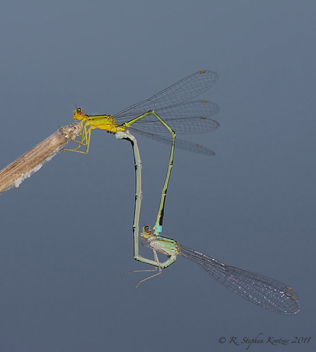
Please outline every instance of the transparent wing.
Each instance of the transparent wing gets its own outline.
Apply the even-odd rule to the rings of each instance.
[[[220,109],[217,104],[209,101],[204,100],[202,101],[195,101],[178,104],[168,107],[159,109],[154,111],[177,133],[188,134],[195,134],[213,131],[219,127],[219,122],[209,118],[216,114]],[[165,127],[157,119],[154,115],[149,115],[144,118],[139,120],[135,124],[140,129],[155,132],[169,133]],[[135,117],[140,115],[138,113]]]
[[[208,89],[215,84],[218,79],[218,74],[212,71],[205,70],[203,71],[199,71],[181,80],[167,88],[147,99],[138,103],[131,105],[113,116],[118,119],[123,118],[131,119],[144,113],[150,110],[156,110],[182,103],[195,97]]]
[[[216,155],[215,154],[212,150],[203,146],[199,144],[194,143],[176,138],[175,145],[178,148],[188,151],[201,154],[212,156]],[[164,136],[147,132],[142,131],[134,128],[130,128],[130,130],[146,137],[157,141],[163,143],[170,145],[171,145],[172,139],[169,135]]]
[[[209,257],[204,254],[189,248],[179,245],[181,255],[197,263],[213,278],[218,282],[233,292],[253,303],[269,310],[285,314],[296,314],[300,311],[299,301],[297,295],[293,289],[283,283],[264,276],[230,266],[220,262],[213,258]]]

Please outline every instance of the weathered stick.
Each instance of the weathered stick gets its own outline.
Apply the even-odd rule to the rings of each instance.
[[[80,122],[61,127],[53,134],[20,157],[0,171],[0,193],[9,189],[14,186],[18,188],[23,180],[31,176],[31,174],[39,170],[44,163],[52,159],[62,147],[74,139],[80,134],[81,129]]]

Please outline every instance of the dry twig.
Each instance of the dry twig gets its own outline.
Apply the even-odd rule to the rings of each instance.
[[[6,167],[0,171],[0,193],[9,189],[14,186],[18,188],[23,180],[31,176],[31,174],[39,170],[45,162],[50,160],[68,143],[80,134],[81,128],[80,123],[76,123],[61,127],[54,133],[46,139],[24,154]]]

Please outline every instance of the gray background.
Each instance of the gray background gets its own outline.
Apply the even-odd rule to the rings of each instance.
[[[247,345],[234,346],[228,343],[230,336],[255,338],[260,332],[265,342],[269,336],[286,339],[313,336],[309,344],[278,346],[277,350],[314,351],[315,347],[315,135],[315,58],[316,5],[314,1],[117,1],[2,1],[0,9],[1,168],[6,165],[52,133],[61,125],[72,123],[72,112],[77,104],[89,114],[114,113],[161,90],[192,73],[204,69],[216,71],[221,77],[215,86],[200,97],[219,103],[222,111],[214,117],[222,126],[215,132],[187,137],[214,150],[217,155],[213,158],[177,150],[167,202],[163,234],[230,264],[286,282],[298,292],[302,310],[297,316],[285,316],[263,310],[233,294],[208,277],[201,268],[181,257],[159,277],[142,284],[137,290],[131,289],[145,274],[124,275],[128,271],[147,267],[134,261],[132,255],[132,223],[134,195],[134,170],[130,144],[102,131],[93,131],[90,154],[61,153],[19,187],[1,194],[0,278],[0,351],[244,351]],[[139,137],[144,169],[144,197],[140,224],[154,224],[169,151],[167,146]],[[249,347],[254,351],[273,351],[277,347],[266,344]],[[217,341],[222,335],[228,339],[223,345]]]

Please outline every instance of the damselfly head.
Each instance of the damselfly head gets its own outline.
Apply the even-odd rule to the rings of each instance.
[[[73,119],[78,120],[82,120],[86,117],[83,111],[84,110],[80,108],[76,108],[74,112]]]
[[[147,239],[151,237],[152,235],[151,228],[147,225],[145,225],[142,229],[141,234],[140,232],[140,237],[143,238]]]

